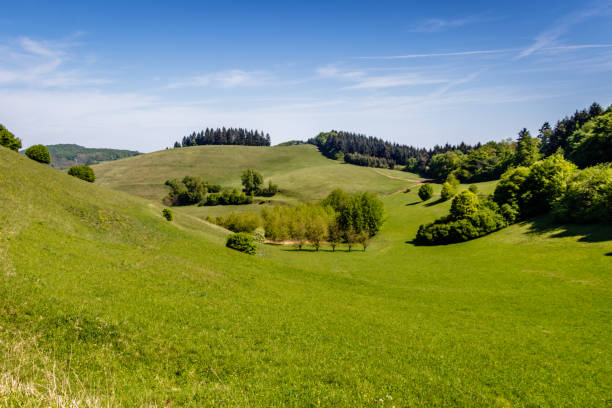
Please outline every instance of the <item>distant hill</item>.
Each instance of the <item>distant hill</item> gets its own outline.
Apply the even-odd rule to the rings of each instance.
[[[74,144],[55,144],[57,145],[46,145],[52,157],[52,167],[60,169],[65,169],[75,165],[88,165],[106,161],[111,161],[123,158],[139,155],[141,153],[137,151],[103,148],[89,148]]]

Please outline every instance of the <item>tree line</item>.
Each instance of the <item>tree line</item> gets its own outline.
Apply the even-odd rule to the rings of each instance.
[[[200,206],[231,205],[235,205],[252,204],[254,196],[261,196],[270,197],[275,195],[278,191],[278,186],[274,184],[270,180],[267,186],[263,188],[263,176],[258,172],[252,169],[248,169],[243,172],[241,177],[243,188],[242,192],[232,188],[222,188],[222,185],[210,183],[199,176],[186,176],[182,179],[172,179],[166,180],[165,185],[170,189],[168,194],[163,201],[169,205],[182,206],[196,204]]]
[[[371,193],[365,193],[349,194],[339,189],[331,192],[327,198],[316,204],[309,204],[305,203],[294,206],[280,205],[264,208],[261,215],[249,212],[243,213],[232,213],[225,217],[218,217],[214,220],[207,219],[234,232],[251,233],[263,233],[266,239],[275,242],[284,242],[289,241],[300,250],[309,243],[318,251],[323,244],[327,242],[334,252],[338,244],[345,243],[349,251],[356,245],[360,244],[365,252],[370,238],[378,232],[382,224],[384,216],[384,208],[381,200]]]
[[[604,111],[599,104],[593,103],[589,108],[577,111],[571,116],[558,121],[554,127],[545,122],[535,138],[526,129],[522,129],[519,133],[516,141],[510,139],[498,142],[492,141],[483,145],[479,143],[473,146],[467,144],[436,146],[432,149],[419,148],[387,142],[377,138],[348,132],[337,131],[323,132],[307,142],[317,146],[324,155],[334,159],[343,158],[348,163],[365,166],[394,168],[397,164],[404,166],[404,170],[417,173],[424,177],[446,180],[451,173],[461,182],[480,182],[498,179],[511,166],[530,165],[541,158],[548,157],[560,149],[565,152],[566,157],[582,168],[610,160],[612,153],[612,137],[609,132],[611,107]]]
[[[203,145],[234,145],[257,146],[270,146],[271,142],[270,135],[262,131],[239,128],[226,128],[225,127],[215,129],[211,128],[207,128],[198,132],[193,132],[192,134],[183,137],[181,142],[178,141],[174,143],[174,148]]]

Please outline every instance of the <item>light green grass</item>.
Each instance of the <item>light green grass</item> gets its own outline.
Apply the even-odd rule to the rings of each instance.
[[[241,187],[240,178],[242,172],[248,168],[253,168],[262,173],[266,182],[270,179],[281,188],[281,194],[274,198],[291,202],[298,200],[304,201],[321,199],[333,189],[341,187],[351,192],[368,190],[378,193],[390,193],[406,186],[406,181],[391,179],[381,175],[373,169],[351,165],[325,158],[311,145],[298,145],[296,146],[261,147],[239,146],[202,146],[165,150],[112,162],[106,162],[93,166],[97,179],[97,184],[158,201],[167,195],[167,189],[164,185],[165,180],[173,178],[181,178],[187,175],[201,176],[208,181],[221,184],[226,187]],[[407,179],[414,178],[413,174],[386,170],[398,177]]]
[[[222,247],[224,233],[179,210],[172,224],[161,218],[161,205],[77,180],[0,147],[0,354],[0,406],[60,406],[67,396],[99,406],[423,406],[606,406],[611,399],[612,266],[612,229],[603,226],[550,228],[545,218],[512,227],[471,242],[437,247],[417,247],[405,242],[414,238],[417,226],[445,214],[450,203],[420,202],[415,191],[384,197],[388,220],[366,252],[300,252],[284,247],[264,246],[258,256],[244,255]],[[494,185],[479,185],[483,194]]]

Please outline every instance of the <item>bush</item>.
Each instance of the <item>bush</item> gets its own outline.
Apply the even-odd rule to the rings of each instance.
[[[271,197],[278,193],[278,185],[273,184],[270,179],[267,187],[262,189],[261,188],[260,195],[266,197]]]
[[[586,223],[603,222],[612,223],[612,166],[608,164],[593,167],[577,172],[570,177],[567,183],[567,189],[562,197],[553,206],[553,213],[556,219],[563,222],[580,223]]]
[[[0,146],[3,146],[15,151],[18,151],[22,146],[21,139],[17,138],[9,131],[2,125],[0,123]]]
[[[230,234],[227,239],[226,246],[244,253],[252,255],[256,254],[257,250],[257,247],[252,236],[250,234],[241,232],[241,233]]]
[[[478,206],[479,202],[477,196],[473,193],[468,190],[465,190],[458,194],[453,200],[451,204],[450,214],[452,218],[456,220],[469,217],[475,215],[478,210]]]
[[[46,146],[38,144],[40,145],[34,145],[25,150],[25,155],[31,159],[41,163],[50,164],[51,162],[51,157],[49,152]]]
[[[243,213],[231,213],[224,217],[217,217],[215,223],[234,232],[246,232],[250,233],[261,227],[263,224],[263,220],[261,216],[252,212],[245,212]]]
[[[477,185],[472,184],[472,185],[469,186],[468,190],[477,195],[479,190],[478,189]]]
[[[453,185],[448,182],[444,182],[442,186],[441,193],[441,199],[445,201],[446,201],[453,197],[456,193],[456,189]]]
[[[173,219],[173,213],[170,209],[166,208],[165,207],[162,211],[162,214],[164,218],[168,221],[172,221]]]
[[[199,203],[200,206],[230,205],[238,205],[251,204],[253,201],[252,197],[244,194],[235,189],[230,189],[224,191],[220,193],[212,193],[207,195],[206,198]]]
[[[80,165],[78,166],[73,166],[68,170],[68,174],[78,178],[85,181],[92,182],[92,184],[95,180],[95,175],[93,170],[91,167],[84,165]]]
[[[430,184],[422,184],[418,191],[418,194],[422,201],[426,201],[430,199],[433,195],[433,186]]]
[[[265,242],[265,230],[261,227],[257,227],[253,232],[253,239],[256,243],[260,244],[264,244]]]

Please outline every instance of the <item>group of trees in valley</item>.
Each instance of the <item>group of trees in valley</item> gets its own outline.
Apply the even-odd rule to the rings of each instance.
[[[562,152],[558,152],[529,165],[512,167],[503,174],[492,195],[481,201],[473,191],[463,191],[453,198],[449,215],[428,224],[420,225],[415,242],[423,244],[441,244],[459,242],[476,238],[502,228],[517,221],[551,212],[556,220],[563,223],[612,223],[612,163],[600,164],[581,170],[573,163],[564,158]]]
[[[257,146],[270,146],[271,142],[270,135],[262,131],[239,128],[226,128],[225,127],[215,129],[207,128],[198,132],[194,132],[187,136],[183,137],[182,141],[173,143],[175,148],[203,145],[234,145]]]
[[[234,232],[251,233],[255,235],[262,234],[269,240],[275,242],[290,242],[300,249],[310,243],[317,251],[326,241],[334,251],[340,243],[345,243],[349,251],[359,243],[365,251],[368,245],[369,239],[377,233],[382,225],[384,214],[384,208],[381,200],[371,193],[348,194],[340,190],[334,190],[328,197],[318,204],[302,204],[294,206],[280,205],[264,208],[261,215],[250,212],[242,213],[232,213],[225,217],[217,217],[214,222]]]
[[[274,184],[270,180],[267,186],[263,188],[263,176],[258,172],[252,169],[247,169],[243,173],[241,178],[244,190],[240,191],[234,188],[223,188],[218,184],[213,184],[203,180],[201,176],[186,176],[182,179],[169,179],[164,184],[170,188],[168,195],[164,200],[167,204],[178,206],[191,205],[196,204],[202,206],[229,205],[235,205],[252,204],[254,196],[261,196],[270,197],[275,195],[278,191],[278,186]]]

